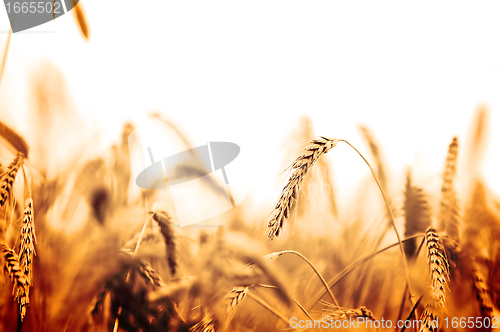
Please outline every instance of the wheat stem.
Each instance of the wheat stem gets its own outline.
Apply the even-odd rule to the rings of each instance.
[[[148,223],[152,218],[152,216],[150,216],[144,224],[140,234],[132,256],[135,256],[140,245]],[[120,315],[122,311],[122,306],[118,307],[117,316],[115,319],[113,330],[113,332],[117,332],[118,330],[119,322],[118,318]],[[130,276],[130,270],[127,274],[126,278],[126,282],[127,282]]]
[[[370,164],[365,158],[354,146],[344,139],[339,139],[346,143],[358,153],[361,158],[362,158],[369,168],[376,183],[382,195],[388,212],[391,220],[392,225],[396,234],[400,250],[406,275],[407,283],[408,284],[409,296],[411,304],[413,305],[413,298],[408,266],[406,257],[400,235],[397,229],[393,212],[391,208],[387,197],[373,169]]]
[[[253,299],[258,303],[282,320],[288,325],[286,326],[290,326],[290,322],[288,318],[283,314],[281,312],[274,308],[265,301],[258,296],[248,291],[247,296],[248,296]]]
[[[328,283],[328,287],[331,288],[337,284],[340,280],[346,276],[351,272],[357,267],[368,260],[385,251],[399,245],[399,243],[393,243],[393,244],[378,250],[363,257],[355,261],[345,268],[336,276]],[[320,300],[324,293],[322,290],[321,292],[315,295],[313,299],[309,304],[309,307],[311,307]],[[425,234],[417,234],[402,240],[403,243],[409,240],[419,237],[424,237],[425,240]]]
[[[298,252],[293,250],[283,250],[285,251],[281,251],[270,254],[266,256],[272,259],[273,259],[288,253],[296,255],[303,259],[314,271],[320,279],[336,306],[339,307],[339,304],[325,280],[318,270],[316,268],[305,256]]]

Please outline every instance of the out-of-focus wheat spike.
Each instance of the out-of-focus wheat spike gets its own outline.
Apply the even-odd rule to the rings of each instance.
[[[450,279],[449,274],[449,265],[443,245],[436,230],[430,227],[429,227],[426,233],[427,256],[429,268],[431,283],[433,291],[439,302],[439,303],[444,308],[446,304],[445,295],[445,288],[447,287],[447,283]]]
[[[4,173],[0,174],[0,213],[5,213],[6,207],[13,203],[13,185],[15,181],[19,168],[22,166],[24,158],[23,154],[19,152],[13,161],[8,167]]]
[[[228,326],[234,316],[238,305],[245,297],[250,287],[234,287],[227,296],[228,300],[229,298],[229,303],[226,309],[226,326]]]
[[[405,202],[404,206],[405,216],[405,237],[408,238],[416,234],[425,232],[431,225],[431,214],[430,207],[425,194],[422,189],[412,185],[410,172],[408,172],[407,176],[405,192]],[[405,242],[404,245],[405,253],[410,261],[416,253],[417,245],[417,239],[412,239]]]
[[[190,328],[189,332],[216,332],[216,329],[217,325],[212,314],[208,314],[199,322]]]
[[[475,264],[473,264],[472,276],[473,282],[473,288],[476,294],[476,297],[479,303],[481,311],[482,317],[487,317],[491,318],[493,311],[493,304],[489,290],[488,284],[486,283],[485,279]]]
[[[455,239],[459,241],[460,224],[459,209],[457,197],[453,186],[453,182],[456,171],[458,148],[458,140],[455,136],[449,146],[448,156],[447,154],[445,171],[443,177],[442,192],[442,196],[440,204],[440,212],[438,217],[440,230],[445,232]]]
[[[441,239],[445,248],[449,254],[450,260],[455,262],[462,267],[462,273],[467,272],[467,277],[472,279],[472,287],[479,305],[480,307],[482,318],[487,317],[492,318],[493,314],[493,303],[488,284],[485,278],[478,267],[478,263],[474,262],[473,258],[465,254],[460,245],[455,240],[448,236],[443,236]],[[467,265],[468,268],[463,272],[463,265]]]
[[[144,260],[140,260],[138,263],[138,273],[148,285],[150,285],[154,287],[160,287],[164,286],[164,284],[162,278],[156,272],[148,262]]]
[[[363,126],[359,126],[364,138],[368,144],[372,155],[374,157],[377,169],[377,175],[380,181],[380,184],[387,193],[387,179],[384,164],[382,161],[380,150],[371,130],[367,127]]]
[[[177,259],[177,248],[174,229],[173,224],[169,215],[166,211],[158,210],[153,211],[153,219],[158,223],[161,232],[164,238],[166,246],[166,256],[171,275],[175,275],[178,266]]]
[[[303,152],[294,162],[290,167],[291,173],[285,186],[272,213],[272,217],[268,224],[269,231],[268,238],[272,240],[276,236],[278,236],[283,226],[285,220],[291,217],[291,213],[295,210],[300,191],[300,187],[307,173],[317,160],[324,154],[328,152],[331,148],[335,147],[340,140],[321,137],[311,141],[309,145],[305,148]]]
[[[29,286],[33,284],[31,282],[32,278],[32,267],[33,255],[36,254],[34,245],[36,241],[35,229],[34,224],[34,216],[33,201],[30,196],[26,201],[25,207],[24,211],[23,222],[20,232],[19,241],[19,262],[22,269],[28,281]]]
[[[19,313],[21,317],[22,321],[26,313],[26,308],[29,304],[29,288],[28,281],[19,264],[19,259],[16,253],[11,249],[4,244],[0,242],[0,249],[1,257],[3,261],[3,266],[4,270],[14,284],[13,293],[19,305]]]
[[[80,0],[77,4],[75,0],[74,1],[74,8],[75,16],[81,32],[83,36],[87,39],[89,39],[89,32],[86,18],[81,6],[81,2]]]

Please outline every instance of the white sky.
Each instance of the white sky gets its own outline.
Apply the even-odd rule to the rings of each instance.
[[[142,119],[147,111],[160,110],[195,139],[203,140],[206,133],[224,134],[249,148],[261,161],[252,167],[262,180],[276,186],[275,180],[282,162],[277,156],[286,136],[304,113],[312,118],[316,135],[346,138],[365,152],[368,151],[355,126],[365,123],[374,131],[395,175],[400,177],[406,165],[419,165],[425,174],[440,175],[448,145],[454,134],[464,139],[475,107],[482,101],[491,107],[491,136],[485,170],[491,186],[500,194],[500,138],[497,132],[500,127],[500,3],[423,2],[313,1],[152,1],[82,0],[90,28],[91,38],[87,43],[80,37],[73,15],[67,15],[27,32],[13,35],[3,88],[8,90],[7,97],[20,120],[26,112],[24,79],[29,68],[39,59],[47,58],[64,71],[79,110],[106,132],[109,139],[117,137],[123,119]],[[346,157],[347,149],[343,147],[332,157],[340,175],[339,182],[347,187],[367,173],[362,164]],[[7,16],[3,8],[0,12],[0,31],[8,31]],[[0,35],[0,44],[6,40],[7,33]],[[256,187],[265,188],[261,182],[255,182]]]

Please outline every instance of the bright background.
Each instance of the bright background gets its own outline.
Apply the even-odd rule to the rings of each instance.
[[[275,180],[278,172],[295,158],[280,153],[291,130],[297,127],[301,114],[312,118],[316,135],[345,138],[368,154],[368,150],[357,129],[358,124],[368,125],[374,132],[393,172],[389,176],[402,178],[407,165],[418,167],[423,184],[427,176],[439,177],[443,167],[448,145],[455,134],[464,140],[475,108],[482,101],[491,108],[489,150],[483,167],[491,188],[500,193],[500,138],[498,132],[500,125],[500,3],[421,2],[412,4],[406,2],[258,1],[152,1],[82,0],[92,37],[87,43],[79,33],[73,13],[31,30],[13,35],[4,79],[0,92],[2,112],[9,112],[8,120],[22,133],[27,133],[22,124],[28,110],[26,82],[30,69],[43,57],[63,70],[79,112],[109,141],[118,137],[124,120],[140,121],[149,111],[160,110],[189,135],[200,141],[209,132],[225,133],[250,148],[257,161],[248,167],[257,178],[254,189],[261,200],[270,203],[276,198],[279,182]],[[346,147],[339,148],[333,157],[338,184],[349,188],[367,173],[365,167]],[[9,26],[4,8],[0,12],[0,42],[5,42]]]

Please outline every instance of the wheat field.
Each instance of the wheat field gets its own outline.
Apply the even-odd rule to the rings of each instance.
[[[0,331],[127,331],[131,332],[164,331],[316,331],[343,330],[438,331],[493,330],[500,327],[500,197],[492,191],[480,167],[488,138],[488,107],[482,104],[471,111],[470,134],[465,137],[449,137],[449,146],[442,146],[442,172],[433,175],[434,182],[416,176],[411,166],[404,170],[404,180],[391,171],[376,137],[376,128],[360,125],[359,134],[366,145],[353,146],[353,137],[336,137],[334,132],[314,134],[312,121],[304,116],[285,142],[283,163],[288,166],[281,175],[283,184],[271,207],[251,205],[251,197],[221,216],[222,224],[218,227],[180,227],[173,210],[160,191],[139,188],[132,173],[128,139],[136,124],[131,122],[120,124],[122,129],[109,146],[97,135],[79,142],[77,152],[66,154],[76,142],[60,141],[66,132],[78,127],[80,118],[66,109],[67,99],[63,76],[54,64],[44,63],[42,72],[32,77],[30,91],[33,107],[25,124],[14,128],[6,124],[7,113],[0,114],[0,261],[3,267],[0,277]],[[336,199],[332,174],[335,170],[331,163],[339,149],[348,149],[366,169],[369,177],[362,179],[363,192],[347,204]],[[164,130],[175,134],[189,150],[189,129],[185,132],[163,118]],[[80,5],[73,13],[83,38],[89,39],[89,27]],[[218,188],[225,184],[215,183],[210,194],[216,196]],[[9,47],[7,43],[3,60],[1,80]]]
[[[126,142],[134,124],[125,124],[121,136],[107,153],[90,159],[67,160],[67,167],[50,178],[42,167],[30,162],[30,156],[37,148],[28,146],[24,139],[6,125],[1,125],[1,255],[3,267],[1,282],[1,331],[236,331],[327,330],[332,328],[351,329],[376,330],[381,321],[421,321],[421,325],[402,327],[382,325],[378,329],[432,331],[470,330],[469,316],[485,325],[478,330],[493,330],[499,317],[500,203],[477,168],[469,167],[459,184],[456,175],[459,161],[476,157],[487,138],[484,134],[488,109],[482,105],[476,110],[472,123],[473,135],[464,139],[451,136],[449,147],[443,147],[443,173],[438,175],[441,191],[433,193],[415,183],[410,168],[399,192],[389,192],[390,175],[386,173],[380,147],[369,127],[360,127],[360,133],[368,145],[359,150],[343,138],[314,137],[304,146],[284,173],[284,185],[267,220],[256,220],[236,207],[225,217],[226,225],[213,229],[185,229],[177,227],[157,191],[146,189],[131,198],[129,187],[134,186]],[[347,207],[337,206],[334,197],[315,205],[307,196],[308,183],[330,179],[310,175],[315,166],[332,170],[326,155],[333,157],[342,144],[353,150],[370,171],[372,187],[352,208],[356,217],[355,221],[335,220],[335,234],[313,235],[301,232],[297,225],[314,228],[317,220],[307,218],[312,211],[338,220],[336,211]],[[378,218],[370,220],[358,210],[359,204],[378,205],[381,212]],[[300,132],[294,131],[295,143],[301,143],[310,132],[311,123],[305,118]],[[353,327],[341,323],[361,318],[373,324]],[[469,149],[462,149],[463,139],[468,141]],[[461,194],[456,188],[469,188]],[[440,326],[432,325],[437,318]]]

